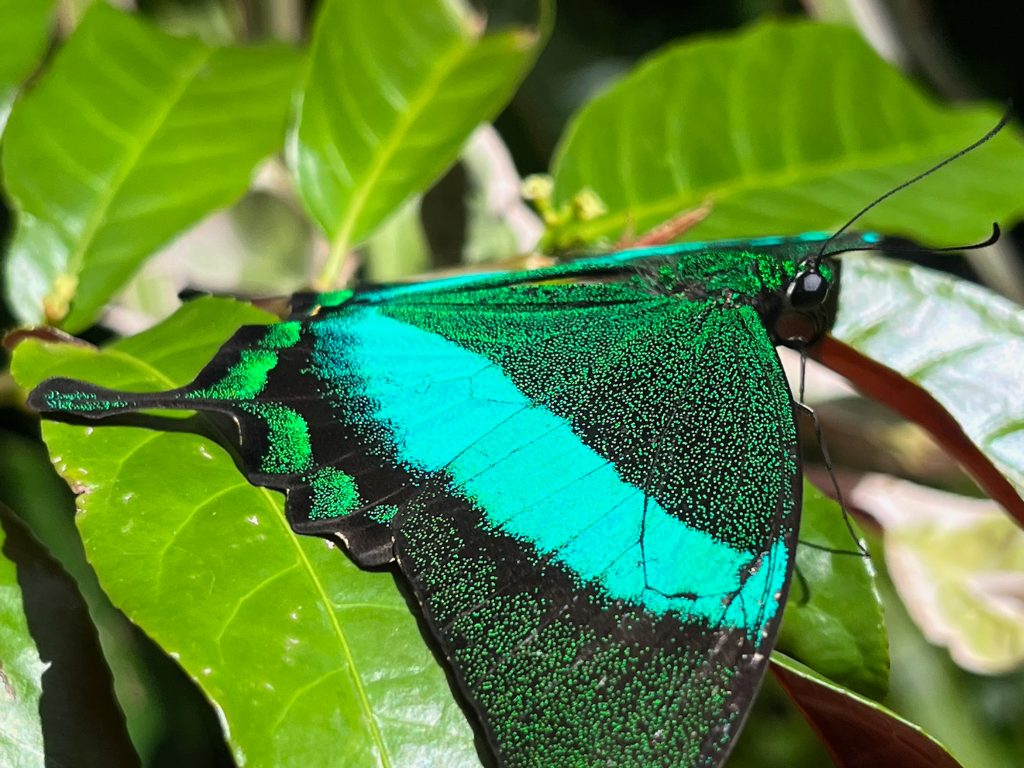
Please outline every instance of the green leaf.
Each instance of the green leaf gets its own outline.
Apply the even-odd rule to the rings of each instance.
[[[19,87],[37,66],[46,48],[49,38],[55,0],[0,0],[0,50],[3,54],[0,58],[0,132],[1,134]]]
[[[539,30],[514,26],[483,35],[484,20],[460,0],[380,0],[370,3],[353,0],[327,0],[320,11],[300,102],[299,117],[289,148],[303,202],[331,239],[331,254],[320,278],[324,288],[336,281],[345,255],[413,195],[422,191],[455,160],[462,145],[476,125],[495,116],[510,98],[536,56],[547,31],[548,3],[543,1]]]
[[[926,638],[935,645],[947,646],[953,659],[964,669],[980,674],[1008,673],[1024,665],[1024,606],[1019,598],[1024,592],[1024,533],[992,501],[962,497],[883,475],[868,475],[858,482],[852,493],[853,503],[883,526],[887,570],[905,606]]]
[[[341,766],[476,765],[472,732],[451,695],[444,673],[421,638],[418,625],[389,572],[364,572],[324,541],[294,536],[286,525],[281,495],[247,484],[226,452],[212,440],[181,432],[110,426],[92,428],[46,422],[43,433],[61,474],[80,491],[78,522],[89,557],[111,599],[180,662],[223,713],[226,733],[238,761],[264,765],[317,763],[327,755]],[[75,376],[126,389],[163,389],[188,382],[238,325],[269,322],[274,318],[249,306],[209,298],[190,303],[162,325],[103,350],[27,341],[17,348],[12,368],[19,383],[26,388],[51,375]]]
[[[18,212],[18,226],[7,260],[8,301],[20,320],[27,323],[60,322],[71,332],[91,325],[106,302],[156,248],[214,209],[227,205],[246,190],[254,164],[277,149],[282,140],[291,87],[297,74],[298,55],[286,47],[214,48],[195,40],[172,37],[98,2],[88,13],[37,86],[15,106],[5,136],[3,160],[6,187]]]
[[[868,357],[883,364],[925,389],[954,417],[969,438],[1020,493],[1024,493],[1024,401],[1020,396],[1020,360],[1024,358],[1024,309],[979,286],[920,267],[862,254],[843,259],[843,285],[839,314],[833,335]]]
[[[48,666],[42,662],[29,631],[22,603],[22,594],[18,583],[15,563],[0,553],[0,710],[4,714],[0,719],[0,763],[11,768],[27,768],[44,765],[44,746],[39,704],[42,693],[42,676]],[[0,525],[0,547],[5,543],[5,529]]]
[[[0,504],[0,522],[6,537],[2,553],[15,565],[22,600],[20,605],[33,643],[30,653],[37,653],[44,670],[37,683],[41,683],[38,698],[33,691],[25,702],[16,686],[5,687],[0,677],[0,711],[6,712],[6,705],[31,704],[30,710],[42,726],[42,749],[45,754],[45,763],[30,744],[13,764],[68,766],[87,768],[132,768],[140,764],[125,727],[125,719],[112,690],[111,677],[97,640],[97,632],[75,582],[12,512]],[[5,643],[0,639],[0,662],[11,658]],[[0,746],[5,740],[0,727]]]
[[[83,674],[109,669],[117,702],[120,706],[131,743],[145,766],[152,764],[155,755],[172,764],[187,764],[197,743],[216,744],[209,754],[227,753],[216,716],[178,666],[125,618],[109,601],[88,561],[74,521],[75,508],[74,495],[54,470],[43,442],[0,430],[0,504],[10,507],[33,535],[75,583],[63,592],[82,596],[100,648],[82,641],[73,649],[74,661],[71,667]],[[84,729],[84,720],[100,710],[97,692],[77,683],[70,691],[84,691],[89,698],[84,713],[73,709],[65,695],[63,712],[78,722],[65,729],[50,721],[50,744],[57,732],[66,743],[77,734],[96,733],[101,729]],[[75,602],[66,598],[54,607],[59,612],[58,631],[62,637],[69,635],[69,607]],[[115,744],[101,741],[98,735],[95,740],[109,758]],[[52,594],[46,596],[45,603],[56,603]],[[69,753],[83,752],[78,744]],[[88,662],[83,651],[94,653]],[[187,740],[180,737],[185,731],[191,734]],[[64,693],[56,690],[50,700]]]
[[[556,203],[563,203],[587,186],[597,193],[608,211],[557,235],[559,240],[614,238],[631,229],[640,233],[708,200],[714,205],[710,216],[686,237],[693,240],[835,229],[884,192],[976,140],[996,124],[1000,114],[988,108],[938,107],[889,65],[879,59],[852,29],[811,24],[770,22],[737,34],[699,39],[663,50],[582,109],[568,128],[553,165]],[[861,220],[862,226],[942,244],[972,241],[985,235],[989,221],[1013,221],[1024,212],[1018,181],[1024,174],[1024,148],[1015,129],[1007,129],[987,145],[879,206]]]
[[[805,481],[800,539],[794,575],[778,641],[779,650],[801,661],[835,682],[872,698],[883,698],[888,690],[889,660],[881,599],[875,584],[875,572],[870,559],[859,554],[857,540],[852,537],[839,505]]]
[[[827,746],[837,768],[859,768],[866,765],[875,768],[960,768],[960,764],[944,746],[919,727],[879,704],[836,685],[804,665],[781,654],[773,654],[773,671]]]

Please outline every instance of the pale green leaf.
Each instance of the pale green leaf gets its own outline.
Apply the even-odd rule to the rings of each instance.
[[[973,142],[997,123],[998,109],[940,107],[872,51],[853,29],[800,22],[769,22],[743,32],[688,41],[658,53],[589,104],[572,120],[554,161],[556,203],[563,203],[586,187],[597,193],[607,211],[558,235],[563,241],[614,238],[631,230],[641,232],[707,201],[714,206],[710,216],[686,236],[693,240],[835,229],[886,191]],[[991,221],[1014,222],[1024,211],[1019,181],[1024,174],[1024,145],[1012,127],[980,149],[882,204],[863,219],[860,226],[946,245],[983,238]]]
[[[282,140],[291,87],[297,74],[298,55],[286,47],[214,48],[195,40],[170,36],[98,2],[88,13],[38,84],[14,108],[5,137],[3,161],[6,188],[15,205],[19,221],[7,262],[7,299],[20,320],[30,323],[59,322],[71,331],[91,325],[106,302],[157,247],[212,210],[226,205],[245,192],[255,163],[277,149]]]
[[[930,643],[947,647],[954,660],[963,668],[982,674],[1008,673],[1024,664],[1024,534],[994,502],[951,494],[887,476],[873,475],[863,478],[853,490],[852,501],[883,526],[887,570],[912,618]]]
[[[1021,494],[1024,490],[1024,401],[1021,397],[1021,362],[1024,358],[1024,309],[982,287],[930,270],[893,260],[860,254],[844,257],[842,296],[834,336],[925,389],[955,418],[970,439]]]

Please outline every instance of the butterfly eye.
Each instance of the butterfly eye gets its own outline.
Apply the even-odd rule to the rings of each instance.
[[[789,305],[795,309],[805,309],[823,304],[829,291],[829,283],[816,268],[811,268],[798,274],[791,283],[788,292]]]

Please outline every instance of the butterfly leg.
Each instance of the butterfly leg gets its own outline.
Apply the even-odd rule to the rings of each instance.
[[[817,413],[803,402],[795,402],[795,407],[808,416],[812,420],[816,441],[822,454],[822,459],[831,480],[836,497],[842,511],[844,523],[861,556],[868,557],[869,554],[853,527],[843,497],[833,466]]]

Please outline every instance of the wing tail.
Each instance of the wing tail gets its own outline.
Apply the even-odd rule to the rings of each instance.
[[[42,414],[61,413],[93,418],[99,418],[136,411],[140,409],[160,409],[201,408],[202,403],[189,401],[185,397],[186,391],[182,389],[148,393],[123,391],[104,388],[82,381],[66,378],[51,378],[42,382],[30,393],[27,402],[30,407]]]

